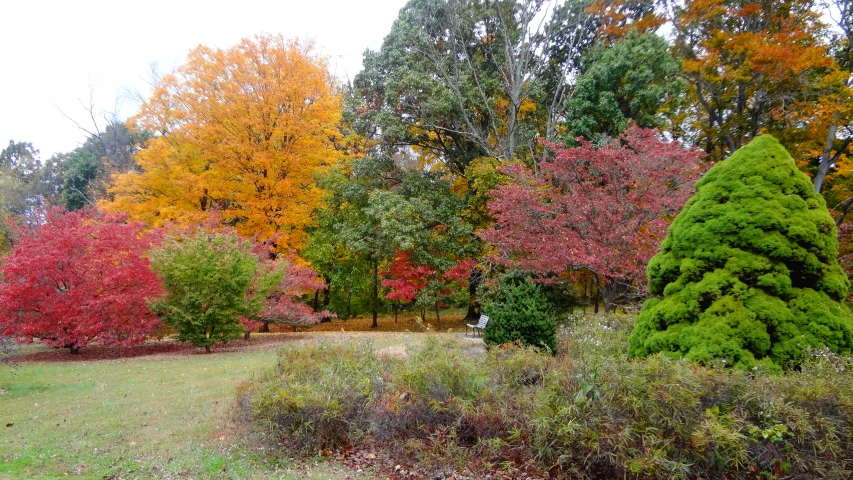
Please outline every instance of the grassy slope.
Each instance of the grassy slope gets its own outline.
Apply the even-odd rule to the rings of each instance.
[[[0,397],[0,478],[55,478],[76,475],[80,478],[192,478],[344,478],[357,475],[326,463],[306,467],[297,465],[266,465],[267,455],[239,441],[239,428],[231,420],[235,385],[274,365],[275,348],[265,350],[173,357],[153,357],[80,363],[27,363],[15,371],[0,368],[0,387],[9,391]],[[402,344],[406,336],[400,335],[397,341]],[[334,336],[318,334],[326,339]],[[384,338],[378,343],[389,344]]]

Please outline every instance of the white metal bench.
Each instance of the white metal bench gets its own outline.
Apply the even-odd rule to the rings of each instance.
[[[465,325],[472,329],[472,335],[476,335],[476,330],[480,330],[482,334],[482,332],[486,327],[489,321],[489,317],[486,315],[481,315],[477,324],[475,325],[469,324]],[[467,328],[466,329],[466,336],[467,334]]]

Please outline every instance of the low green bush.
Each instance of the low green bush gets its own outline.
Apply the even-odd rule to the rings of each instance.
[[[364,414],[374,399],[386,389],[383,373],[388,367],[373,355],[371,345],[366,344],[342,345],[322,344],[294,350],[281,349],[276,367],[259,379],[242,385],[239,390],[239,403],[244,416],[261,426],[264,434],[271,437],[275,443],[284,445],[301,452],[315,452],[319,449],[340,447],[357,441],[366,429],[368,420]]]
[[[520,342],[525,345],[544,348],[553,353],[556,353],[556,321],[553,307],[549,304],[545,295],[540,287],[532,282],[529,277],[520,277],[512,272],[503,277],[494,296],[483,305],[483,311],[491,318],[484,331],[484,341],[489,345],[497,345],[515,342]]]
[[[560,354],[554,357],[536,348],[509,343],[475,355],[457,342],[438,337],[400,361],[377,361],[368,348],[323,346],[285,352],[276,369],[242,390],[247,417],[286,444],[312,449],[370,438],[401,461],[447,469],[503,470],[506,475],[517,477],[521,468],[554,478],[683,478],[687,479],[818,478],[853,478],[853,359],[822,350],[807,350],[800,368],[780,375],[705,366],[660,354],[643,359],[628,360],[626,351],[632,323],[623,318],[579,317],[557,333]]]

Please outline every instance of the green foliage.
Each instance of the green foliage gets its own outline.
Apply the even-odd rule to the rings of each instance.
[[[31,217],[36,215],[38,210],[46,208],[54,203],[61,187],[63,163],[59,157],[55,156],[44,162],[39,157],[39,150],[35,149],[31,143],[10,141],[8,146],[0,151],[0,217],[6,218],[19,215]],[[6,225],[0,225],[0,232],[8,239],[8,232],[2,232]]]
[[[675,77],[680,73],[679,63],[669,54],[666,40],[654,34],[638,35],[634,30],[614,45],[606,48],[598,48],[591,51],[585,60],[585,66],[572,95],[566,102],[568,137],[573,139],[580,135],[591,140],[603,135],[616,136],[627,128],[629,120],[633,120],[638,126],[646,128],[659,128],[662,122],[658,114],[667,102],[672,102],[685,88],[682,82]]]
[[[518,274],[511,273],[502,277],[497,294],[485,302],[483,310],[491,318],[484,332],[484,341],[489,345],[499,345],[519,341],[525,345],[545,348],[552,353],[556,353],[556,341],[555,336],[556,322],[552,307],[548,302],[541,288],[533,283],[529,277],[519,278]]]
[[[838,245],[835,225],[820,194],[814,193],[810,180],[797,169],[792,158],[774,138],[765,134],[711,169],[696,185],[696,193],[674,221],[661,249],[648,265],[649,291],[662,297],[646,301],[632,336],[629,351],[633,357],[663,352],[709,365],[718,358],[727,365],[746,369],[761,366],[773,369],[800,362],[804,348],[827,346],[831,351],[846,354],[853,348],[853,321],[843,301],[850,283],[837,262]]]
[[[433,337],[428,340],[424,348],[411,355],[410,359],[399,367],[395,376],[396,385],[413,395],[417,399],[433,402],[439,407],[452,399],[467,402],[475,402],[486,388],[487,375],[476,362],[471,361],[470,352],[459,349],[452,341],[442,341]]]
[[[494,220],[489,213],[487,204],[490,199],[490,193],[497,185],[505,183],[507,179],[507,175],[499,171],[500,161],[490,157],[482,157],[474,160],[468,165],[465,171],[465,178],[467,182],[467,207],[460,215],[464,221],[475,228],[488,228]]]
[[[90,183],[99,175],[99,163],[97,155],[88,149],[81,147],[71,152],[68,156],[67,164],[61,196],[61,200],[67,210],[72,211],[82,208],[93,201],[90,199],[89,189]]]
[[[282,280],[283,272],[280,268],[270,268],[259,263],[259,259],[251,251],[249,243],[240,239],[236,235],[223,233],[206,233],[199,230],[195,234],[177,236],[166,240],[163,245],[152,249],[151,260],[154,270],[162,279],[166,294],[163,298],[151,301],[151,308],[160,315],[165,323],[176,330],[178,340],[205,347],[208,352],[211,346],[238,338],[244,331],[244,327],[240,322],[240,316],[251,318],[261,311],[263,302]]]

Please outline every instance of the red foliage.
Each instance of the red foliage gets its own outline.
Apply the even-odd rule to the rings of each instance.
[[[239,323],[243,325],[247,331],[257,330],[263,326],[265,322],[257,321],[253,320],[244,316],[239,316]]]
[[[383,277],[388,277],[382,281],[382,285],[390,290],[385,298],[393,300],[395,299],[407,303],[412,302],[416,297],[419,291],[425,289],[428,285],[430,277],[436,273],[434,270],[427,266],[415,266],[410,263],[411,252],[397,252],[388,269],[382,273]]]
[[[532,171],[519,165],[510,165],[502,170],[513,178],[509,184],[497,186],[488,205],[496,224],[491,228],[478,233],[482,238],[499,249],[501,262],[536,273],[559,273],[573,269],[587,269],[602,277],[609,283],[615,280],[630,283],[644,276],[647,262],[656,253],[669,225],[669,218],[674,217],[693,192],[691,186],[702,173],[700,152],[686,149],[676,142],[662,142],[658,131],[633,126],[616,139],[598,147],[579,139],[581,145],[572,149],[549,145],[555,154],[554,160],[541,163],[541,177],[537,178]]]
[[[442,275],[445,279],[453,281],[467,281],[471,274],[471,270],[477,265],[476,261],[469,259],[459,261],[456,265],[447,271]]]
[[[326,284],[313,269],[303,263],[292,253],[285,261],[286,265],[285,273],[281,283],[264,303],[264,309],[258,317],[267,320],[281,321],[291,324],[309,325],[318,323],[322,319],[336,316],[327,310],[316,312],[308,305],[299,301],[303,295],[325,288]]]
[[[390,290],[386,297],[387,299],[398,300],[408,303],[416,299],[418,293],[428,288],[432,282],[433,286],[438,286],[438,292],[444,295],[449,295],[452,291],[447,287],[446,283],[467,281],[472,269],[478,264],[473,260],[458,260],[453,267],[444,272],[440,273],[435,268],[424,265],[413,265],[411,258],[411,252],[397,252],[388,270],[381,272],[386,279],[382,280],[382,285]]]
[[[53,209],[45,214],[43,224],[13,227],[19,238],[2,265],[3,281],[0,285],[0,334],[14,336],[20,341],[29,342],[35,337],[52,347],[68,347],[73,351],[93,343],[108,345],[130,345],[142,342],[158,323],[158,319],[148,308],[145,299],[162,295],[162,287],[145,255],[154,237],[142,235],[142,223],[126,223],[123,216],[100,214],[90,209],[72,212]]]

